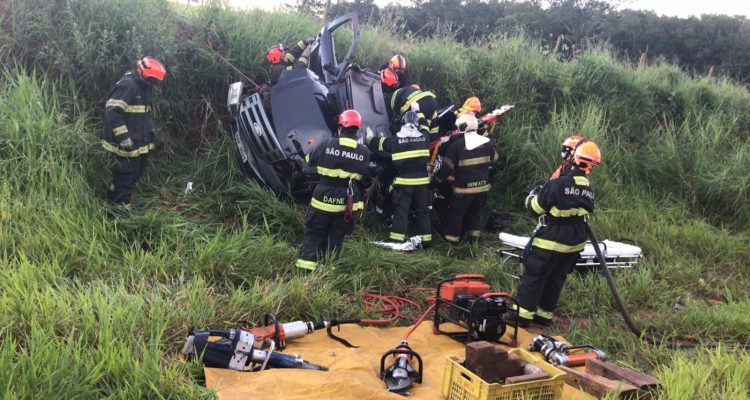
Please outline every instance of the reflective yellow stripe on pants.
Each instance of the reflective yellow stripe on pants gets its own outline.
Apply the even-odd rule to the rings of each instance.
[[[296,263],[296,267],[305,269],[310,270],[315,270],[318,264],[318,263],[314,261],[310,261],[301,259],[297,259]]]
[[[389,238],[392,240],[403,241],[405,240],[405,236],[406,235],[393,232],[390,232],[389,234]]]
[[[541,308],[537,308],[536,313],[536,315],[540,317],[548,320],[552,320],[553,316],[553,312],[545,310]]]
[[[535,314],[534,311],[531,311],[524,308],[516,304],[517,305],[513,305],[513,309],[516,310],[517,314],[519,317],[524,319],[531,320],[533,319]]]
[[[568,245],[537,237],[535,237],[532,242],[532,246],[535,247],[560,253],[570,253],[579,252],[583,250],[585,246],[585,242],[575,245]]]

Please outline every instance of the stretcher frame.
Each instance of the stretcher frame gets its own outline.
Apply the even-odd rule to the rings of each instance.
[[[612,270],[623,269],[633,269],[637,270],[639,262],[642,257],[642,252],[640,248],[632,244],[605,240],[599,242],[600,248],[605,257],[605,259],[608,269]],[[520,265],[525,247],[518,244],[503,240],[503,232],[501,232],[499,238],[503,246],[496,250],[501,257],[503,263],[513,260],[517,260]],[[587,252],[582,252],[575,265],[575,270],[582,272],[599,269],[599,258],[594,254],[583,254]],[[638,248],[638,254],[618,255],[620,254],[611,254],[608,248],[608,244],[622,244]],[[587,241],[586,247],[593,249],[591,241]],[[514,278],[520,279],[520,275],[506,274]],[[520,238],[518,235],[514,238]]]

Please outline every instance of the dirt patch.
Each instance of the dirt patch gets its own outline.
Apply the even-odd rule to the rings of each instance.
[[[553,323],[555,327],[562,331],[569,331],[572,321],[575,321],[576,324],[583,327],[591,325],[594,322],[590,319],[582,317],[569,318],[564,316],[553,316]]]

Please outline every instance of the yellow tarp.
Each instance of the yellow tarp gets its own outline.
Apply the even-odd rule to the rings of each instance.
[[[307,361],[328,367],[328,372],[293,369],[275,369],[258,372],[240,372],[223,369],[205,368],[206,386],[216,391],[220,400],[273,399],[356,399],[360,400],[381,399],[405,399],[399,395],[387,392],[383,381],[378,378],[379,365],[382,354],[398,345],[409,327],[390,328],[362,327],[355,325],[344,325],[337,334],[360,348],[348,348],[328,337],[324,331],[318,331],[289,343],[284,354],[299,354]],[[409,338],[410,347],[420,355],[425,363],[423,384],[415,384],[410,391],[409,399],[442,399],[441,389],[447,356],[465,357],[464,345],[444,335],[432,334],[432,321],[425,321]],[[584,393],[566,385],[563,399],[594,399]],[[535,334],[519,329],[520,347],[525,349]],[[392,357],[386,361],[386,368],[392,364]],[[504,339],[509,339],[509,329]],[[415,360],[411,366],[417,367]]]

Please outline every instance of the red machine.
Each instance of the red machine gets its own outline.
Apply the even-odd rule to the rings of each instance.
[[[509,293],[498,293],[492,292],[489,284],[485,282],[485,275],[475,274],[462,274],[442,281],[437,284],[433,333],[438,334],[445,334],[462,342],[468,342],[482,340],[493,342],[499,342],[506,330],[506,324],[502,316],[517,302]],[[448,332],[440,330],[440,323],[451,322],[467,330],[466,331]],[[515,347],[517,346],[518,325],[517,321],[512,325],[514,329],[512,340],[505,344]]]

